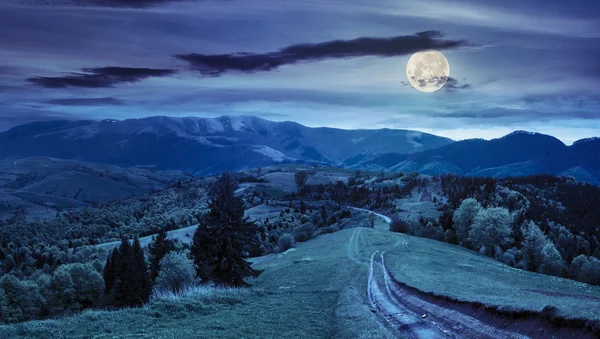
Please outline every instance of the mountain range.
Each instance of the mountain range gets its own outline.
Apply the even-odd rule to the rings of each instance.
[[[347,130],[328,128],[311,128],[292,122],[274,122],[251,116],[225,116],[217,118],[175,118],[158,116],[140,119],[91,121],[87,120],[73,121],[40,121],[14,127],[0,134],[0,159],[18,159],[36,156],[44,156],[124,166],[153,166],[159,169],[177,169],[200,175],[254,168],[285,162],[316,163],[340,166],[350,166],[374,155],[393,152],[410,153],[437,148],[452,143],[450,139],[413,131],[384,129],[380,130]]]
[[[404,154],[394,153],[382,154],[363,161],[357,167],[377,170],[382,169],[396,171],[417,171],[424,174],[454,173],[467,176],[508,177],[513,176],[521,176],[544,173],[549,174],[574,176],[577,180],[600,185],[600,138],[589,138],[576,141],[573,145],[567,146],[559,140],[551,136],[542,134],[522,131],[517,131],[500,138],[490,140],[472,139],[460,141],[435,149],[413,154]]]
[[[179,170],[201,175],[240,170],[290,162],[318,164],[360,169],[403,171],[417,171],[425,174],[456,173],[461,175],[503,177],[543,173],[574,176],[577,180],[600,184],[600,138],[581,139],[569,147],[554,137],[542,134],[518,131],[493,140],[473,139],[459,141],[415,131],[386,129],[370,130],[349,130],[307,127],[294,122],[275,122],[251,116],[224,116],[216,118],[177,118],[157,116],[138,119],[114,120],[40,121],[14,127],[0,134],[0,159],[18,159],[40,156],[108,164],[127,167],[148,166],[162,170]]]

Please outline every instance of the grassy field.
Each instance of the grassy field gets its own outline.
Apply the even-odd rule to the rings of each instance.
[[[386,252],[386,262],[390,271],[397,280],[423,291],[451,297],[458,300],[477,302],[492,306],[500,306],[508,310],[515,309],[539,311],[546,306],[555,306],[558,310],[558,314],[568,318],[580,318],[600,320],[600,288],[571,280],[544,275],[517,269],[458,246],[428,239],[405,236],[409,239],[407,244]]]
[[[245,291],[225,291],[199,294],[178,298],[157,299],[141,309],[128,309],[117,311],[91,311],[78,315],[54,320],[36,321],[0,327],[0,338],[286,338],[388,338],[392,337],[375,313],[370,312],[366,298],[367,266],[348,259],[348,244],[354,230],[347,229],[331,234],[326,234],[302,243],[285,252],[254,259],[255,267],[264,270],[260,276],[249,281],[255,286]],[[365,260],[376,250],[387,250],[385,257],[387,266],[396,279],[420,290],[467,301],[480,302],[490,305],[526,309],[537,311],[548,305],[556,307],[560,315],[567,317],[596,319],[600,318],[600,288],[571,281],[514,269],[486,257],[453,245],[389,232],[385,230],[386,224],[377,219],[376,229],[364,228],[361,233],[356,255]]]
[[[265,270],[261,276],[250,281],[255,286],[244,293],[223,294],[218,298],[189,298],[158,300],[141,309],[127,309],[119,311],[94,311],[55,320],[35,321],[9,326],[0,326],[0,338],[195,338],[392,338],[367,306],[365,293],[367,276],[366,268],[347,259],[347,245],[353,230],[349,229],[331,234],[324,235],[307,242],[297,244],[297,248],[264,258],[255,267]]]

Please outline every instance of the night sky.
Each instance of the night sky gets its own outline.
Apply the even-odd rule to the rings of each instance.
[[[77,119],[124,119],[158,115],[212,117],[223,115],[255,115],[274,121],[292,120],[308,126],[326,126],[344,128],[398,128],[424,131],[456,139],[498,137],[515,130],[528,130],[554,135],[567,144],[584,137],[600,136],[600,3],[596,0],[487,0],[483,1],[413,0],[309,0],[293,1],[271,0],[171,1],[149,0],[2,0],[0,7],[0,131],[28,121],[60,118]],[[430,48],[440,50],[450,62],[450,80],[442,90],[432,93],[421,93],[406,83],[405,66],[412,52]]]

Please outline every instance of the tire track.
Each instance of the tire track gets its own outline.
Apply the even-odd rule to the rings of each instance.
[[[399,234],[397,241],[382,252],[376,251],[371,254],[370,259],[361,258],[359,242],[363,233],[362,228],[356,228],[351,235],[347,249],[347,257],[359,265],[368,265],[367,297],[370,308],[377,313],[396,330],[411,339],[432,338],[462,338],[525,339],[529,337],[494,327],[458,311],[426,301],[405,288],[391,276],[385,265],[384,253],[393,247],[407,245],[408,241],[405,236]],[[379,253],[378,261],[374,258]]]
[[[410,309],[414,309],[423,314],[428,314],[428,318],[440,325],[439,327],[446,333],[459,332],[455,335],[465,336],[469,338],[489,338],[508,339],[510,338],[525,339],[529,337],[520,334],[507,331],[485,324],[474,318],[450,308],[446,308],[423,300],[403,288],[396,280],[392,278],[385,266],[384,251],[380,256],[384,277],[386,285],[390,287],[393,297],[406,305]]]

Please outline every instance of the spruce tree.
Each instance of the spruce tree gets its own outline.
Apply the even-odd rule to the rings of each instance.
[[[112,288],[114,281],[114,268],[112,258],[116,249],[112,249],[114,250],[107,256],[106,262],[103,269],[103,278],[105,285],[105,294],[109,294],[109,293]]]
[[[153,237],[153,242],[149,245],[150,259],[150,276],[153,282],[157,278],[159,273],[160,267],[160,262],[164,257],[167,253],[173,250],[173,241],[167,238],[167,234],[164,228],[161,228],[158,234]]]
[[[144,251],[141,246],[137,235],[134,239],[132,250],[133,269],[137,274],[133,278],[132,284],[135,295],[132,301],[133,305],[140,306],[149,301],[152,290],[152,279],[151,281],[149,270],[145,260]]]
[[[148,268],[145,261],[143,249],[142,248],[136,235],[132,246],[126,238],[121,238],[121,244],[118,249],[114,249],[111,259],[113,274],[113,280],[112,289],[105,285],[109,291],[113,301],[116,306],[127,306],[131,307],[140,306],[148,302],[151,293],[152,285]]]
[[[113,259],[114,273],[114,281],[111,295],[116,306],[128,306],[128,296],[131,295],[130,278],[131,272],[127,272],[131,266],[132,252],[131,246],[128,240],[122,236],[119,248],[114,250],[117,254],[118,260],[116,263]]]
[[[234,196],[236,185],[228,173],[224,173],[219,179],[211,191],[212,199],[209,206],[210,211],[196,231],[193,238],[193,243],[190,255],[193,259],[197,275],[204,280],[212,279],[215,283],[235,287],[250,286],[243,279],[248,276],[257,276],[262,272],[252,268],[250,263],[245,260],[248,255],[247,250],[250,246],[256,231],[255,225],[244,218],[244,201],[239,197]]]

